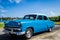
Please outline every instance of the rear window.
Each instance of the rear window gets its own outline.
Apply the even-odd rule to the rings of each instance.
[[[42,20],[42,16],[38,16],[37,20],[38,18],[38,20]]]
[[[44,20],[48,20],[49,19],[45,16],[44,15]]]

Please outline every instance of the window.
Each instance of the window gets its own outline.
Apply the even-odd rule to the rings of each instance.
[[[49,19],[45,16],[44,15],[44,20],[48,20]]]
[[[38,18],[36,19],[42,20],[42,16],[38,16]]]
[[[28,19],[35,20],[37,15],[26,15],[22,18],[24,19]]]

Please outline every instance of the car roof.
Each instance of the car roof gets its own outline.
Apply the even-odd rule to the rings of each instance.
[[[40,16],[38,15],[43,16],[47,16],[43,14],[26,14],[29,15],[35,15]]]

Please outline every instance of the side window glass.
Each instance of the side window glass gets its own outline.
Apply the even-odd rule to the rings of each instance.
[[[49,19],[45,16],[44,15],[44,20],[48,20]]]
[[[38,18],[38,20],[42,20],[42,16],[38,16],[37,20]]]

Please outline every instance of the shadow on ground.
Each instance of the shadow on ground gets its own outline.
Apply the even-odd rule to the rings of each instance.
[[[27,40],[27,39],[21,36],[17,36],[11,37],[9,35],[5,34],[1,35],[0,36],[0,40]]]
[[[0,34],[0,40],[29,40],[21,36],[16,36],[12,38],[13,37],[8,37],[10,36],[6,34],[2,34],[1,36]],[[58,30],[60,30],[60,25],[57,25],[53,30],[52,32]],[[35,36],[40,34],[44,34],[46,32],[41,32],[39,33],[33,35]]]

